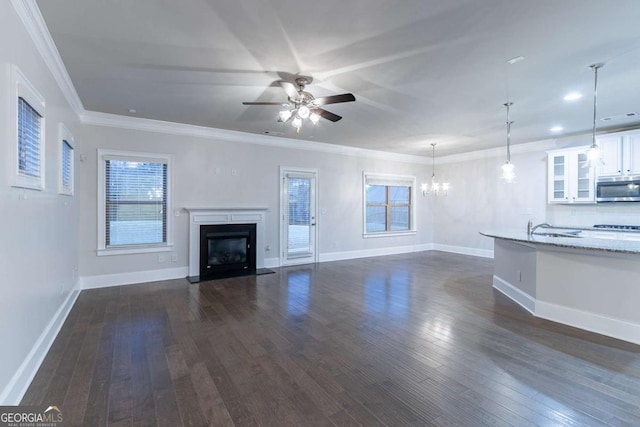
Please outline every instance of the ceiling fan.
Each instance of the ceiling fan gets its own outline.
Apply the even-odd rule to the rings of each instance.
[[[305,91],[305,86],[311,83],[312,78],[308,76],[300,76],[295,79],[295,85],[287,81],[279,81],[280,86],[284,89],[288,97],[288,102],[283,103],[279,102],[243,102],[243,105],[278,105],[286,108],[279,112],[279,121],[286,122],[290,120],[293,127],[299,132],[303,120],[308,119],[315,125],[321,117],[333,122],[339,121],[343,117],[319,107],[323,105],[355,101],[355,95],[348,93],[317,98],[310,93]]]

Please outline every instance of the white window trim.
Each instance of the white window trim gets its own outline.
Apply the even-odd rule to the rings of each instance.
[[[71,196],[74,196],[75,178],[75,144],[74,137],[64,123],[59,123],[59,135],[58,139],[59,143],[59,154],[58,163],[60,170],[58,180],[59,194]],[[70,175],[71,184],[70,188],[64,187],[63,180],[63,146],[65,140],[71,148],[71,166]]]
[[[11,161],[11,185],[15,187],[26,188],[40,191],[45,189],[45,168],[46,160],[45,149],[46,119],[45,100],[16,65],[11,65],[11,80],[10,97],[11,101],[10,116],[10,136],[9,140],[11,145],[9,152]],[[19,170],[18,135],[18,102],[19,98],[23,98],[41,117],[40,128],[40,155],[39,176],[37,177],[21,174]]]
[[[416,177],[412,176],[395,174],[376,173],[363,171],[362,188],[362,203],[363,211],[362,222],[363,238],[393,237],[414,235],[417,233],[416,226]],[[409,230],[403,231],[395,231],[367,232],[366,223],[366,213],[367,209],[366,198],[366,190],[367,182],[374,179],[387,182],[385,185],[392,185],[395,183],[410,183],[411,189],[410,193],[411,201],[410,218]]]
[[[97,229],[98,233],[97,240],[98,244],[96,252],[98,256],[123,255],[171,251],[173,247],[172,218],[172,156],[167,154],[123,151],[117,150],[98,149],[97,162],[98,160],[98,188],[97,194],[98,220]],[[113,159],[120,158],[123,160],[138,161],[161,161],[167,163],[167,191],[166,234],[167,242],[159,244],[135,245],[123,247],[106,247],[106,227],[105,208],[106,204],[105,183],[105,158]]]

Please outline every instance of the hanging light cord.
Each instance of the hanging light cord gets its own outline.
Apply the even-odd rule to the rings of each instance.
[[[435,143],[432,143],[432,181],[435,181],[436,176],[435,175]]]
[[[510,106],[514,104],[512,102],[508,102],[503,105],[507,108],[507,123],[506,121],[507,127],[507,148],[506,146],[507,152],[507,162],[510,162],[510,132],[512,121],[510,121]]]
[[[600,63],[591,65],[591,68],[593,68],[595,76],[594,79],[594,94],[593,117],[593,121],[592,142],[592,147],[596,147],[596,126],[597,114],[596,116],[597,108],[597,87],[598,73],[598,69],[605,65]]]

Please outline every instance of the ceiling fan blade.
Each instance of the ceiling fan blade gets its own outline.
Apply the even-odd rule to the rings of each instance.
[[[336,122],[342,119],[342,117],[338,115],[323,109],[319,108],[313,108],[311,111],[319,115],[324,118],[333,122]]]
[[[312,101],[312,104],[318,106],[338,103],[355,101],[356,99],[354,95],[350,93],[329,96],[317,98]]]
[[[274,105],[283,106],[288,105],[287,103],[277,102],[242,102],[243,105]]]
[[[295,100],[300,98],[300,96],[297,89],[295,85],[289,82],[285,81],[281,81],[279,82],[281,86],[285,91],[290,99]]]

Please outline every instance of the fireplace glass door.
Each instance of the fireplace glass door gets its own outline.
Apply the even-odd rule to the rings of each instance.
[[[244,275],[256,271],[256,224],[221,224],[219,225],[201,225],[200,230],[200,279],[220,277],[231,277],[235,275]]]

